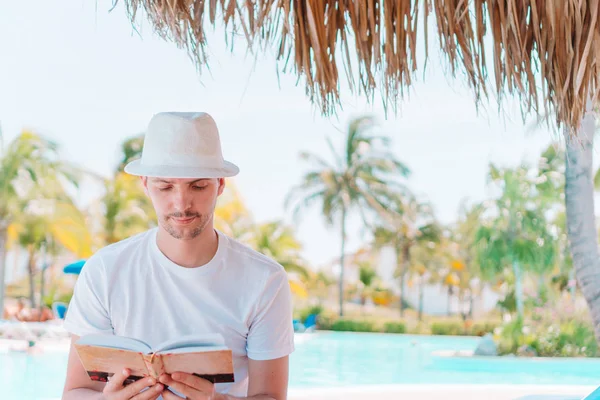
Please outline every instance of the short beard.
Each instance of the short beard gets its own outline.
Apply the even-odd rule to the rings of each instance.
[[[196,213],[174,213],[169,215],[162,218],[161,223],[162,226],[173,238],[181,240],[190,240],[195,238],[199,236],[206,228],[209,224],[210,220],[210,215],[203,215]],[[200,221],[199,225],[188,232],[186,232],[186,229],[178,229],[171,225],[168,221],[169,217],[182,218],[190,218],[195,217],[199,219]]]

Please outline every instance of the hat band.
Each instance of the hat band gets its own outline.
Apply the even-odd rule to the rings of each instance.
[[[224,162],[221,157],[209,156],[200,156],[184,154],[178,154],[176,155],[172,155],[160,157],[151,157],[152,161],[148,163],[147,157],[142,156],[140,163],[142,165],[150,167],[155,166],[190,167],[197,168],[221,168],[224,166]]]

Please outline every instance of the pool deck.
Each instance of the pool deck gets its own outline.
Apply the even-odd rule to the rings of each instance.
[[[468,385],[458,384],[454,385],[416,384],[395,384],[393,385],[371,385],[344,387],[316,388],[304,389],[290,388],[287,400],[421,400],[561,400],[580,400],[597,388],[593,386],[558,385],[486,385],[478,384]],[[39,343],[40,349],[45,352],[60,351],[67,351],[69,347],[69,341],[64,339],[60,340],[50,340],[46,339]],[[0,353],[10,351],[23,351],[27,349],[27,342],[22,340],[12,340],[0,339]]]

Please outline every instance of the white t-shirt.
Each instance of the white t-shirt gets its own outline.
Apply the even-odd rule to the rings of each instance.
[[[212,260],[199,268],[184,268],[170,261],[159,249],[156,243],[157,227],[143,233],[101,249],[86,262],[77,281],[64,324],[66,330],[78,336],[91,333],[105,333],[131,337],[145,341],[151,346],[182,335],[202,333],[221,333],[233,354],[235,383],[217,384],[215,390],[237,396],[246,396],[248,385],[248,359],[265,360],[286,356],[294,351],[291,294],[286,272],[279,264],[218,231],[218,249]]]

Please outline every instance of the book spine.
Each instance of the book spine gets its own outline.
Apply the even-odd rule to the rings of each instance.
[[[148,371],[148,375],[156,379],[162,374],[164,373],[164,365],[162,360],[162,356],[158,354],[153,353],[151,354],[144,354],[143,356],[146,367]]]

